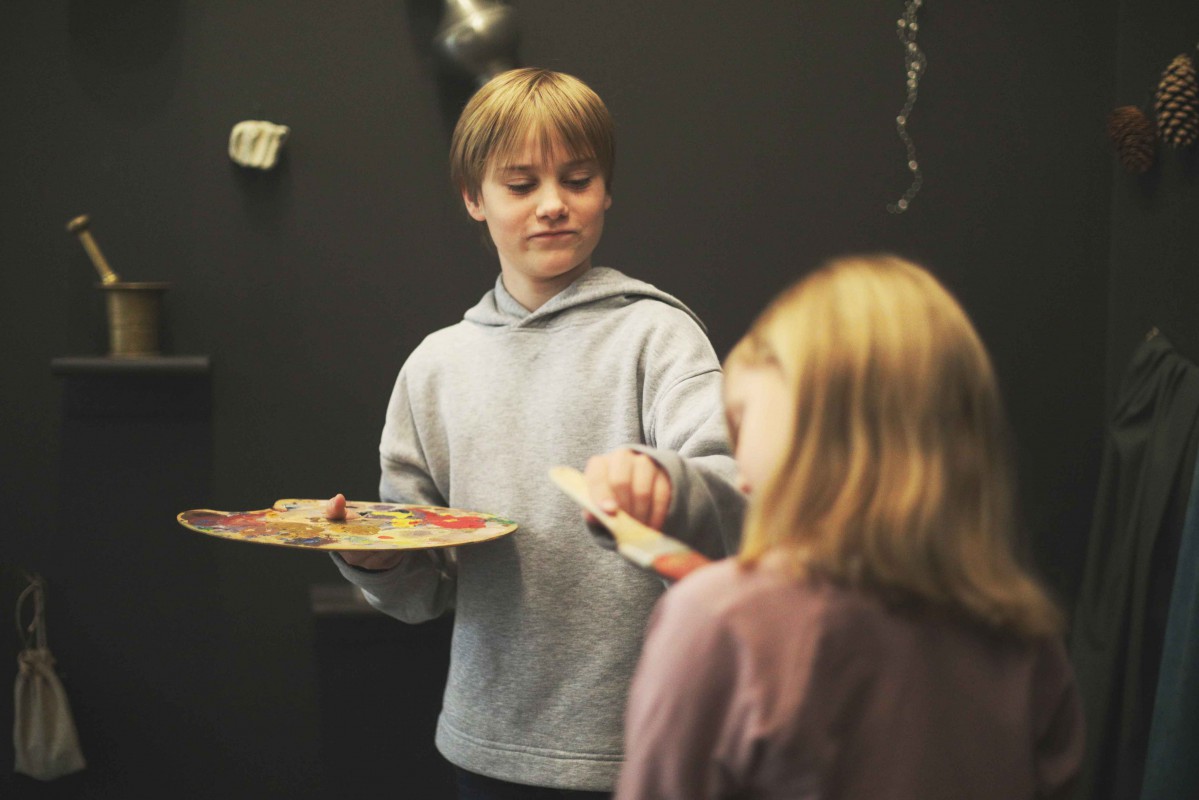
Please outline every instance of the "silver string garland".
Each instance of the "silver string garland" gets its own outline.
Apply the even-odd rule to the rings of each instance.
[[[915,144],[908,130],[910,116],[917,99],[919,81],[926,71],[927,61],[923,51],[915,44],[918,30],[917,14],[924,0],[907,0],[903,16],[897,22],[897,34],[904,47],[907,96],[904,104],[896,118],[896,126],[899,137],[905,148],[907,157],[907,167],[912,174],[911,184],[897,202],[888,204],[887,210],[895,215],[905,212],[922,186],[923,179],[916,156]]]

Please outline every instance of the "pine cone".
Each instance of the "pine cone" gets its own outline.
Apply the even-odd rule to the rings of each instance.
[[[1199,138],[1199,84],[1194,63],[1189,55],[1183,54],[1176,57],[1164,71],[1156,93],[1155,108],[1159,133],[1164,141],[1175,147],[1185,147],[1193,145]]]
[[[1154,124],[1137,106],[1123,106],[1112,111],[1108,118],[1108,134],[1114,145],[1120,161],[1127,171],[1136,174],[1144,173],[1151,167],[1155,159],[1156,142]]]

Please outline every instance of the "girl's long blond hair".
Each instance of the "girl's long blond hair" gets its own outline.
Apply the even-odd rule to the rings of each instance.
[[[781,371],[793,396],[790,444],[771,480],[757,490],[748,514],[739,560],[752,565],[769,553],[784,559],[798,575],[821,576],[888,597],[916,601],[964,614],[991,627],[1030,638],[1060,633],[1062,615],[1036,581],[1020,566],[1013,552],[1014,489],[1005,418],[990,358],[964,311],[936,279],[920,267],[892,256],[851,257],[828,263],[787,289],[766,309],[726,360],[731,382],[739,367],[768,365]]]

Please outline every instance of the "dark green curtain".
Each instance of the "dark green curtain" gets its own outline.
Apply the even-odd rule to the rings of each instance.
[[[1176,352],[1165,336],[1156,333],[1138,347],[1124,377],[1109,426],[1082,583],[1072,624],[1070,648],[1086,713],[1087,752],[1076,796],[1077,800],[1133,800],[1140,797],[1166,623],[1182,531],[1194,471],[1199,410],[1199,368]]]
[[[1142,795],[1142,800],[1170,800],[1199,797],[1199,730],[1199,469],[1195,469],[1178,557],[1164,640],[1152,720]]]

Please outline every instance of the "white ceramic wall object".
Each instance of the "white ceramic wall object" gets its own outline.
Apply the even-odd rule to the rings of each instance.
[[[232,129],[229,141],[229,156],[236,163],[242,166],[266,170],[272,169],[277,162],[280,148],[289,136],[290,130],[287,126],[259,120],[248,120],[237,123]]]

